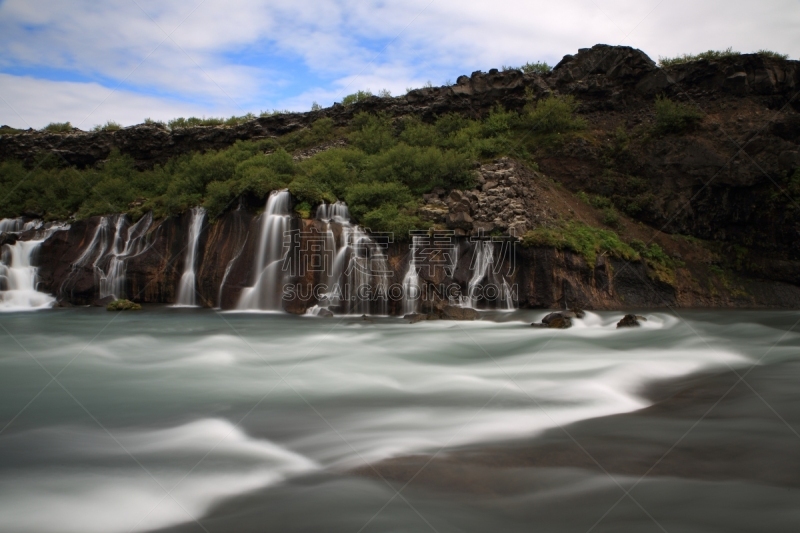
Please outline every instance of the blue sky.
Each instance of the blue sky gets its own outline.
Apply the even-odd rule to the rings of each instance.
[[[39,128],[52,121],[68,121],[83,129],[112,120],[131,126],[147,117],[164,120],[178,116],[229,116],[274,109],[307,110],[314,101],[326,106],[359,89],[388,89],[396,95],[429,82],[439,85],[475,71],[539,60],[554,64],[564,55],[597,43],[622,44],[642,49],[653,58],[730,47],[745,52],[768,48],[800,58],[800,3],[796,0],[747,1],[741,0],[566,0],[552,1],[388,0],[246,1],[190,0],[178,2],[147,0],[63,1],[43,0],[1,0],[0,5],[0,124]]]

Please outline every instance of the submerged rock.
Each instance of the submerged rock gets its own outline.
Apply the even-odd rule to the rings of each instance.
[[[109,311],[118,311],[137,310],[141,310],[142,306],[139,304],[126,299],[118,299],[120,300],[115,300],[109,303],[105,308]]]
[[[455,320],[474,320],[479,316],[475,309],[450,305],[446,305],[441,311],[440,316],[442,319]]]
[[[639,318],[645,318],[643,317],[639,317],[635,315],[631,314],[626,314],[617,324],[617,328],[632,327],[640,327]]]
[[[547,325],[549,329],[566,329],[572,327],[572,322],[571,318],[562,316],[557,316],[559,317],[552,318]]]
[[[582,318],[584,315],[583,311],[578,310],[580,313],[580,317],[577,312],[571,310],[569,311],[559,311],[551,313],[545,316],[540,323],[532,323],[531,326],[538,328],[565,329],[572,327],[572,318]]]
[[[471,308],[450,305],[446,305],[438,309],[434,309],[427,313],[413,313],[404,315],[404,319],[409,320],[411,324],[426,320],[457,320],[461,321],[470,320],[475,320],[478,316],[477,311]]]

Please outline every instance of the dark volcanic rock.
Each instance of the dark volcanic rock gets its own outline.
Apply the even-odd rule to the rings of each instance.
[[[640,325],[637,315],[627,314],[617,323],[617,328],[637,327],[641,326]]]

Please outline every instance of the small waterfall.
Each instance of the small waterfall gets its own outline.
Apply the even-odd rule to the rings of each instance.
[[[153,219],[152,213],[148,213],[133,225],[127,228],[128,218],[123,214],[102,217],[89,244],[73,265],[73,273],[80,268],[90,267],[94,270],[96,283],[99,288],[99,295],[101,299],[106,297],[125,298],[126,264],[127,260],[146,251],[148,247],[147,236],[148,231],[152,225]]]
[[[474,254],[471,266],[473,274],[468,284],[468,294],[465,304],[473,308],[478,308],[481,301],[494,302],[493,308],[513,310],[514,306],[512,290],[510,286],[503,276],[495,271],[495,247],[493,242],[486,240],[482,240],[475,243]],[[492,294],[496,294],[496,298],[490,298]]]
[[[223,290],[227,281],[230,272],[233,266],[241,255],[246,246],[247,240],[249,236],[249,231],[245,236],[239,249],[235,256],[229,261],[227,265],[222,279],[219,287],[217,303],[217,309],[222,309],[222,304]]]
[[[198,246],[203,222],[205,218],[206,210],[201,207],[196,207],[191,210],[192,216],[188,236],[189,241],[187,244],[186,254],[184,264],[184,271],[179,283],[176,306],[187,307],[192,307],[196,306],[196,281],[195,266]]]
[[[403,315],[416,313],[419,307],[421,292],[420,278],[418,274],[417,255],[417,251],[420,237],[416,236],[412,236],[412,240],[411,255],[406,273],[403,280]]]
[[[19,233],[30,230],[38,231],[31,240],[18,240],[13,244],[5,244],[0,251],[0,311],[33,310],[51,307],[55,301],[53,297],[45,293],[37,291],[38,282],[37,267],[33,265],[34,257],[40,245],[56,231],[68,228],[68,226],[59,224],[50,224],[44,227],[41,221],[24,222],[20,219],[2,219],[0,223],[0,233]]]
[[[284,235],[290,228],[290,204],[291,196],[288,190],[272,191],[267,203],[265,211],[262,217],[260,238],[254,264],[255,280],[254,285],[243,290],[237,306],[238,310],[281,310],[282,286],[285,276],[282,270]]]
[[[321,309],[337,309],[346,314],[370,314],[385,315],[388,311],[388,267],[385,254],[374,240],[359,227],[350,222],[349,210],[344,202],[339,201],[333,204],[321,204],[317,209],[316,218],[326,224],[326,250],[333,251],[333,260],[329,275],[325,281],[329,291],[323,294],[318,304],[308,310],[308,314],[318,314]],[[341,228],[341,245],[337,246],[331,223],[338,224]]]

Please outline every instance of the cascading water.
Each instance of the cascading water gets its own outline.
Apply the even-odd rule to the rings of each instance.
[[[510,286],[503,276],[496,271],[495,258],[495,247],[493,242],[486,240],[476,241],[471,267],[473,274],[468,284],[468,293],[465,304],[473,308],[477,308],[482,300],[488,302],[493,302],[492,307],[499,309],[514,310],[513,292]]]
[[[321,296],[318,305],[309,309],[309,314],[318,314],[321,309],[339,308],[344,314],[387,314],[388,300],[385,296],[388,289],[388,268],[385,255],[376,242],[359,227],[350,222],[349,210],[344,202],[337,202],[333,204],[322,204],[317,208],[316,218],[326,224],[326,250],[333,251],[333,261],[326,282],[329,291]],[[341,246],[337,246],[332,224],[338,224],[341,228]],[[377,293],[378,297],[372,298]]]
[[[89,244],[73,266],[73,272],[80,268],[91,267],[94,271],[100,298],[110,297],[121,298],[125,297],[126,262],[130,258],[140,254],[148,249],[147,234],[152,225],[153,219],[152,213],[148,213],[133,225],[127,228],[127,215],[104,216],[100,221]]]
[[[249,231],[245,236],[239,249],[235,256],[229,261],[227,265],[222,279],[219,288],[217,302],[217,308],[220,309],[222,308],[223,291],[227,281],[227,279],[233,266],[239,258],[244,250],[249,236]]]
[[[255,280],[254,285],[243,290],[237,306],[238,310],[281,310],[282,284],[285,278],[282,269],[282,264],[284,257],[284,233],[290,229],[290,204],[291,196],[288,190],[272,191],[267,203],[265,211],[262,217],[260,238],[254,264]]]
[[[186,254],[184,264],[184,271],[179,283],[176,306],[187,307],[192,307],[196,306],[196,281],[195,266],[198,246],[203,222],[207,211],[201,207],[196,207],[191,210],[192,216],[190,224]]]
[[[421,295],[421,287],[417,267],[417,253],[420,237],[414,235],[412,239],[411,254],[407,270],[403,280],[403,314],[410,314],[416,313],[419,307],[419,299]]]
[[[13,244],[5,244],[0,252],[0,311],[33,310],[51,307],[55,300],[51,295],[37,291],[37,267],[33,265],[35,254],[41,244],[55,232],[68,226],[53,224],[44,227],[40,220],[25,222],[20,219],[2,219],[0,223],[0,234],[7,233],[18,233],[35,229],[36,233],[31,240],[18,240]]]

